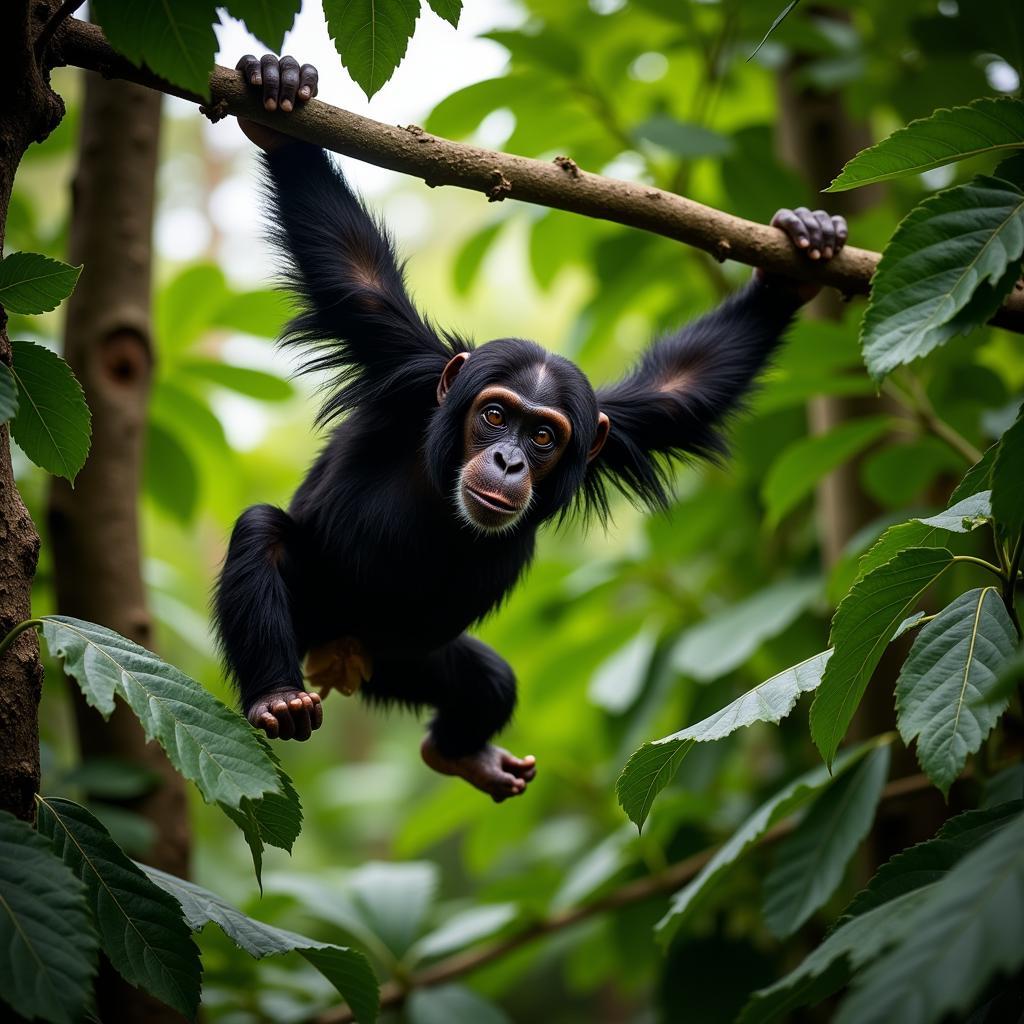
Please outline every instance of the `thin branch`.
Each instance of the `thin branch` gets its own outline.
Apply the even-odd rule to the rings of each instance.
[[[676,891],[696,876],[718,851],[718,847],[712,847],[671,865],[663,872],[634,880],[600,898],[581,906],[568,909],[531,924],[518,933],[480,948],[458,953],[415,973],[402,985],[392,981],[381,987],[381,1009],[399,1007],[413,990],[441,985],[472,972],[536,940],[571,927],[597,915]],[[892,781],[884,789],[880,800],[884,802],[931,789],[933,785],[925,774],[917,774]],[[762,847],[775,842],[792,832],[799,821],[794,817],[780,822],[764,833],[757,845]],[[315,1024],[349,1024],[356,1019],[346,1005],[327,1011],[316,1018]]]
[[[41,59],[54,35],[58,27],[65,21],[79,8],[84,4],[85,0],[65,0],[51,16],[42,29],[34,44],[34,50],[37,60]]]
[[[484,193],[491,202],[511,198],[650,231],[704,250],[719,260],[731,259],[778,274],[835,287],[847,294],[866,293],[880,254],[850,246],[827,264],[814,264],[797,254],[779,229],[742,219],[652,186],[608,178],[581,170],[571,160],[543,161],[500,153],[436,137],[413,125],[402,127],[387,125],[314,100],[291,114],[267,113],[237,72],[217,65],[209,78],[212,102],[134,66],[111,48],[98,27],[72,19],[59,31],[55,60],[140,84],[202,104],[210,117],[242,116],[346,156],[422,179],[430,186],[450,185]],[[995,324],[1024,334],[1024,289],[1017,288],[993,319]]]

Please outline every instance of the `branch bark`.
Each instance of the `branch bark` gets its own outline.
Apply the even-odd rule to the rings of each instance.
[[[816,265],[797,255],[779,230],[736,217],[672,193],[642,184],[617,180],[583,171],[565,157],[548,162],[500,153],[436,137],[413,125],[402,127],[386,125],[314,99],[293,114],[267,113],[235,71],[216,65],[209,80],[212,102],[134,66],[110,47],[99,28],[71,18],[59,32],[52,49],[58,61],[138,83],[204,105],[204,110],[215,119],[229,114],[245,117],[346,156],[422,179],[431,187],[450,185],[484,193],[492,202],[509,198],[610,221],[659,234],[704,250],[720,260],[732,259],[776,273],[833,286],[848,295],[866,293],[880,254],[850,246],[828,264]],[[1024,288],[1016,289],[992,322],[1024,334]]]
[[[414,990],[445,984],[504,957],[525,945],[604,913],[676,891],[696,876],[718,851],[718,847],[712,847],[673,864],[658,874],[637,879],[589,903],[563,911],[536,922],[515,934],[480,948],[458,953],[442,960],[414,974],[403,984],[392,981],[381,987],[381,1010],[400,1007]],[[883,790],[881,801],[886,802],[927,791],[938,792],[926,775],[916,774],[891,781]],[[757,843],[759,847],[770,845],[792,832],[798,823],[798,818],[789,818],[768,829]],[[356,1019],[346,1005],[324,1012],[315,1019],[315,1024],[350,1024]]]
[[[64,107],[34,58],[33,39],[40,26],[32,17],[48,17],[48,7],[29,4],[28,0],[8,0],[0,5],[0,93],[5,97],[0,107],[0,253],[15,173],[25,150],[35,141],[44,139],[63,117]],[[42,674],[36,630],[25,630],[0,659],[0,808],[29,821],[34,817],[33,797],[38,788],[40,775],[38,717]],[[31,616],[31,591],[40,547],[36,529],[16,487],[11,460],[8,428],[0,425],[0,637]],[[11,365],[11,353],[6,314],[0,307],[0,362]]]

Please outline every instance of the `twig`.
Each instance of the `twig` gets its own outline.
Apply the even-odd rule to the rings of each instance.
[[[652,186],[608,178],[580,170],[569,174],[564,165],[495,152],[433,136],[415,126],[399,127],[383,124],[315,100],[291,114],[268,113],[236,71],[216,66],[210,77],[211,100],[174,85],[118,56],[96,26],[72,19],[60,30],[55,60],[137,83],[202,104],[221,113],[249,118],[299,139],[369,163],[423,179],[430,186],[450,185],[481,192],[493,199],[511,198],[626,225],[659,234],[701,249],[718,258],[726,257],[782,275],[836,287],[847,294],[866,293],[880,254],[850,246],[827,264],[814,264],[796,253],[780,230],[739,218]],[[1024,334],[1024,291],[1017,288],[994,318],[992,322]],[[502,184],[500,194],[495,194],[495,184]]]
[[[37,60],[40,60],[59,26],[84,4],[85,0],[65,0],[51,16],[42,29],[34,44],[34,50]]]
[[[677,890],[695,877],[717,852],[718,847],[712,847],[675,863],[662,872],[635,880],[585,905],[565,910],[529,925],[520,932],[482,947],[450,956],[414,974],[402,984],[392,981],[382,986],[380,994],[381,1009],[399,1007],[413,990],[440,985],[472,972],[532,942],[575,925],[597,915]],[[930,789],[933,785],[927,775],[919,774],[894,780],[885,787],[880,799],[884,802]],[[797,824],[798,818],[788,818],[766,831],[757,844],[762,847],[775,842],[792,832]],[[325,1012],[316,1018],[314,1024],[349,1024],[356,1019],[346,1005]]]

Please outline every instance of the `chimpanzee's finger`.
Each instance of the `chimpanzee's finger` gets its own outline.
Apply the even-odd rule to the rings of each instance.
[[[833,215],[832,219],[836,240],[836,247],[835,251],[837,255],[844,247],[848,238],[848,226],[845,218],[839,215]]]
[[[309,696],[311,700],[312,706],[310,713],[312,728],[315,730],[320,728],[323,722],[323,709],[321,697],[315,693],[311,693]]]
[[[294,734],[294,722],[287,703],[283,700],[277,700],[270,708],[270,712],[275,716],[279,724],[279,737],[283,740],[288,740],[292,738]]]
[[[271,111],[276,110],[278,105],[280,84],[279,59],[273,54],[266,54],[260,59],[260,64],[263,82],[263,103],[266,110]]]
[[[783,230],[791,240],[798,248],[805,249],[809,247],[810,243],[806,228],[802,220],[791,209],[779,209],[772,218],[771,225]]]
[[[279,105],[283,111],[288,112],[294,109],[297,89],[299,85],[300,73],[298,62],[290,54],[280,58],[279,65],[280,78]]]
[[[807,207],[798,207],[794,211],[803,224],[810,241],[808,256],[812,259],[819,259],[822,248],[821,227],[817,220]]]
[[[265,712],[258,718],[258,727],[264,730],[268,738],[273,739],[277,738],[279,734],[279,728],[278,721],[270,712]]]
[[[300,69],[300,78],[298,94],[299,100],[304,102],[316,96],[318,91],[318,71],[312,64],[303,64]]]
[[[312,732],[309,715],[310,704],[305,700],[306,694],[301,694],[291,699],[289,703],[290,710],[294,725],[294,739],[301,741],[308,740]]]
[[[835,232],[831,217],[825,210],[815,210],[814,216],[821,228],[822,234],[822,257],[825,261],[831,259],[835,251]]]
[[[246,54],[239,59],[236,68],[242,72],[247,84],[254,86],[260,85],[262,81],[260,65],[259,59],[251,54]]]

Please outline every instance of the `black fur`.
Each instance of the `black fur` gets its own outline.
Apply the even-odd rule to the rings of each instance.
[[[453,757],[477,751],[508,722],[515,704],[515,676],[503,659],[464,632],[502,602],[531,560],[540,524],[578,512],[607,516],[609,483],[653,508],[667,504],[667,467],[675,458],[720,456],[725,447],[719,432],[776,346],[800,301],[786,289],[753,283],[687,329],[652,346],[630,377],[596,393],[577,366],[529,341],[503,338],[474,349],[466,340],[437,331],[419,314],[408,297],[392,244],[321,150],[296,143],[267,158],[273,237],[283,254],[284,275],[303,305],[283,341],[312,353],[304,368],[332,373],[320,419],[327,422],[345,413],[295,495],[288,512],[261,505],[244,512],[235,529],[216,595],[216,615],[225,656],[246,710],[270,690],[301,686],[298,661],[306,650],[342,636],[356,636],[370,652],[375,671],[362,690],[367,700],[437,708],[430,729],[440,752]],[[483,386],[508,385],[531,401],[561,409],[573,425],[571,441],[554,470],[537,485],[529,512],[501,535],[474,530],[457,517],[453,495],[462,460],[465,414]],[[435,396],[442,370],[455,353],[473,350],[440,407]],[[601,455],[588,465],[600,409],[611,418],[611,433]]]

